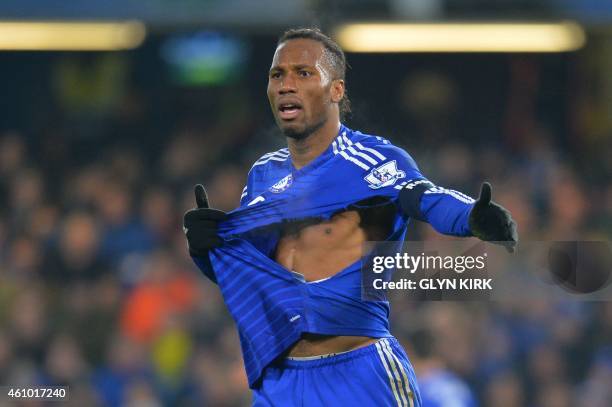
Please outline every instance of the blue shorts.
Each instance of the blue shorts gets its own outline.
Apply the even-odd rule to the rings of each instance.
[[[345,405],[368,406],[421,406],[421,401],[414,372],[406,354],[397,340],[391,337],[381,339],[370,345],[351,351],[329,356],[295,360],[291,359],[280,360],[272,364],[265,369],[260,387],[253,391],[253,406],[336,406]]]

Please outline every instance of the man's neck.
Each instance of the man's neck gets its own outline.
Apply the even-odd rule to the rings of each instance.
[[[307,165],[324,152],[329,146],[338,133],[340,128],[340,122],[336,120],[329,120],[327,123],[304,139],[299,140],[291,138],[287,138],[288,146],[293,164],[297,170]]]

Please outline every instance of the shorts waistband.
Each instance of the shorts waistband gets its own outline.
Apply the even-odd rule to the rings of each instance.
[[[374,353],[378,353],[377,345],[384,341],[391,346],[399,346],[399,343],[395,337],[383,337],[385,338],[380,338],[375,342],[363,347],[348,351],[343,352],[305,357],[288,357],[277,361],[272,365],[277,367],[298,369],[303,368],[310,368],[336,364],[373,354]]]
[[[348,351],[338,352],[326,354],[312,356],[300,357],[292,357],[290,356],[286,357],[286,360],[297,361],[305,361],[321,359],[329,357],[337,356],[343,354],[348,353],[353,351],[354,350],[350,350]],[[377,342],[381,339],[379,339],[375,342]]]

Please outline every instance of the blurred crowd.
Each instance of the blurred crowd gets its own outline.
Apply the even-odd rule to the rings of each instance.
[[[70,385],[70,404],[77,406],[117,405],[140,406],[183,405],[240,406],[251,402],[236,331],[216,286],[204,278],[189,258],[181,225],[183,212],[194,206],[193,186],[197,181],[206,185],[212,206],[225,210],[236,208],[251,163],[263,153],[282,147],[285,141],[274,133],[268,114],[232,97],[223,100],[217,120],[198,120],[197,109],[184,116],[172,117],[174,125],[160,137],[147,137],[158,133],[149,100],[136,92],[123,93],[114,111],[102,116],[77,103],[64,115],[60,125],[51,121],[36,132],[18,128],[0,133],[0,385]],[[612,302],[548,301],[416,302],[398,294],[392,300],[392,331],[406,348],[429,400],[437,399],[440,406],[468,405],[565,407],[612,406]],[[379,128],[376,122],[359,130],[381,134],[409,151],[431,181],[474,195],[485,178],[493,183],[493,198],[511,211],[518,224],[521,240],[611,239],[612,186],[607,175],[612,143],[592,150],[587,158],[558,140],[544,124],[516,130],[521,112],[511,112],[508,127],[523,136],[517,141],[500,134],[485,143],[475,143],[467,137],[458,137],[446,113],[461,102],[444,80],[431,76],[408,78],[396,98],[406,120],[398,118],[402,131]],[[440,239],[427,225],[416,223],[409,229],[410,239]],[[366,96],[354,91],[355,122]],[[192,103],[214,96],[195,92]],[[253,104],[266,107],[263,92]]]

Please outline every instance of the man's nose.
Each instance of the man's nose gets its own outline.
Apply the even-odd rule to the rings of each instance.
[[[281,81],[279,92],[281,94],[289,93],[293,93],[297,92],[296,83],[292,75],[286,75]]]

